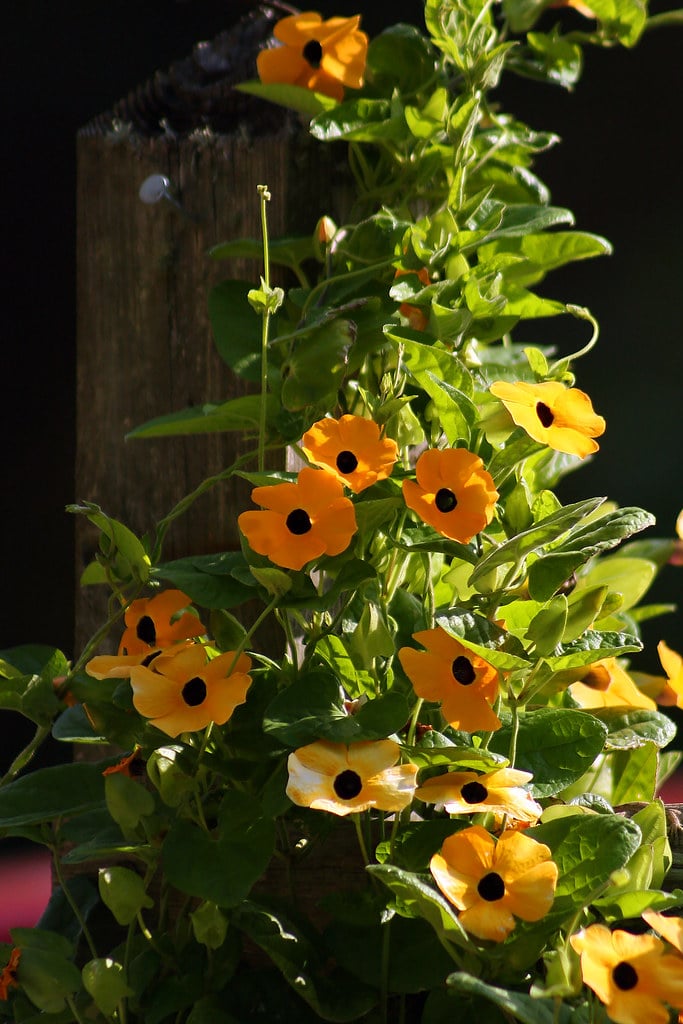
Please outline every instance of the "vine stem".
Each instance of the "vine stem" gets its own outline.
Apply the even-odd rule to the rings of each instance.
[[[43,742],[49,735],[51,730],[50,726],[38,726],[31,741],[26,745],[14,759],[4,776],[0,780],[0,788],[5,785],[11,782],[32,759],[36,752]]]

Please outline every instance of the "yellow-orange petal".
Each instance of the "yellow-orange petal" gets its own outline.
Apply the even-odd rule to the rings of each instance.
[[[575,388],[567,388],[558,381],[548,381],[537,384],[499,381],[491,384],[489,391],[502,402],[516,425],[520,426],[534,439],[556,450],[583,458],[599,449],[594,438],[603,435],[606,426],[604,418],[594,412],[590,399],[585,393]]]

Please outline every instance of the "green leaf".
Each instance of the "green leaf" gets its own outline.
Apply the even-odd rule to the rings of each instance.
[[[100,868],[98,878],[100,897],[120,925],[128,925],[134,920],[139,912],[144,908],[148,909],[154,906],[154,902],[147,894],[143,880],[134,870],[120,866],[115,866],[104,868]]]
[[[389,959],[387,971],[388,989],[394,993],[404,993],[426,991],[441,984],[453,965],[453,961],[440,944],[437,937],[427,922],[419,918],[406,918],[395,915],[390,920],[371,928],[352,921],[333,922],[325,931],[325,941],[336,963],[362,982],[380,991],[383,983],[383,949],[385,937],[389,944]]]
[[[592,715],[571,709],[555,709],[543,708],[535,711],[520,713],[515,762],[515,767],[532,773],[533,778],[530,784],[531,793],[537,798],[550,797],[562,791],[586,772],[603,748],[608,728]],[[506,756],[510,748],[511,726],[505,726],[492,735],[490,749]]]
[[[290,411],[297,411],[314,404],[335,393],[340,386],[345,374],[349,351],[355,339],[356,329],[352,321],[338,318],[319,327],[300,339],[282,369],[281,401],[284,408]]]
[[[252,887],[265,870],[271,858],[275,843],[275,824],[273,820],[262,817],[260,808],[245,794],[235,791],[227,791],[221,804],[219,828],[216,836],[211,836],[199,827],[184,819],[176,819],[164,840],[162,848],[162,860],[168,881],[182,892],[211,902],[222,908],[235,907],[246,898]]]
[[[604,498],[595,498],[566,506],[537,523],[529,529],[520,533],[493,550],[490,554],[479,560],[470,579],[472,585],[498,566],[509,564],[520,566],[528,554],[539,551],[564,535],[568,530],[597,509],[603,502]]]
[[[312,236],[308,235],[299,237],[286,237],[269,240],[269,262],[294,270],[303,262],[315,256]],[[208,254],[212,259],[251,259],[263,263],[263,243],[261,239],[236,239],[218,244],[209,249]],[[251,287],[251,283],[243,280],[230,280],[217,286],[214,291],[222,292],[226,300],[231,298],[232,288],[224,286],[238,286],[243,298]],[[209,308],[211,312],[212,292],[209,296]],[[258,334],[260,340],[260,325],[257,320]],[[254,320],[253,313],[249,312],[250,320]],[[229,312],[226,301],[225,312]]]
[[[607,240],[599,236],[583,232],[560,232],[529,234],[519,238],[504,238],[482,245],[478,251],[479,262],[484,263],[503,254],[516,256],[519,260],[509,264],[503,272],[506,281],[525,287],[539,282],[551,271],[572,262],[611,253],[612,248]]]
[[[204,900],[190,915],[193,931],[196,941],[210,949],[217,949],[222,946],[227,934],[228,922],[226,916],[215,904]]]
[[[652,584],[657,572],[656,564],[645,559],[625,557],[617,554],[601,559],[591,566],[586,574],[582,576],[579,582],[580,587],[603,585],[608,587],[610,592],[620,595],[619,611],[626,611],[636,606]]]
[[[260,381],[261,365],[262,323],[249,303],[247,295],[251,287],[250,282],[239,280],[228,280],[218,284],[210,291],[208,299],[208,310],[217,350],[222,359],[233,371],[246,380],[256,382]],[[226,245],[210,250],[210,255],[219,258],[227,258],[232,255],[245,255],[241,253],[226,252]],[[259,254],[262,259],[262,246]]]
[[[476,977],[465,973],[457,972],[449,975],[445,982],[449,988],[461,993],[477,996],[497,1006],[505,1015],[505,1020],[509,1017],[524,1024],[578,1024],[574,1015],[574,1009],[568,1005],[557,1003],[555,999],[534,997],[509,989],[499,988],[488,984]],[[455,1006],[451,1012],[455,1014]]]
[[[108,810],[112,818],[120,827],[125,834],[136,829],[142,818],[151,816],[155,808],[155,803],[152,794],[139,782],[121,773],[116,773],[105,776],[105,798]]]
[[[315,116],[310,126],[312,136],[321,141],[329,141],[340,140],[373,142],[379,140],[400,140],[409,133],[401,111],[394,109],[387,99],[363,99],[348,100]]]
[[[634,749],[650,742],[661,750],[676,737],[676,725],[668,716],[658,711],[635,708],[595,708],[592,713],[608,727],[605,750],[625,750]]]
[[[85,515],[91,523],[101,531],[100,546],[105,557],[115,570],[119,579],[126,580],[131,577],[142,583],[146,583],[149,577],[150,559],[142,543],[128,527],[105,514],[97,504],[85,502],[78,505],[69,505],[66,510],[72,513]]]
[[[81,976],[79,971],[72,962],[60,954],[32,946],[22,949],[19,971],[19,980],[23,991],[33,1004],[45,1014],[59,1013],[65,1006],[65,999],[80,988]]]
[[[0,789],[0,832],[11,835],[13,829],[29,824],[36,824],[96,809],[102,806],[104,801],[104,782],[101,771],[97,766],[83,763],[75,763],[42,768],[22,777]]]
[[[562,645],[560,653],[556,656],[550,656],[545,659],[547,665],[554,671],[559,672],[569,669],[580,668],[608,657],[617,657],[626,653],[636,652],[642,649],[642,644],[638,638],[629,634],[594,630],[586,630],[583,635],[568,643]]]
[[[284,83],[265,83],[255,80],[235,84],[234,88],[240,91],[294,110],[304,115],[312,117],[321,112],[333,108],[336,104],[336,100],[328,96],[300,86]]]
[[[219,404],[207,403],[200,407],[188,408],[155,418],[135,428],[126,435],[127,439],[151,437],[179,436],[236,431],[244,433],[257,433],[260,417],[260,395],[244,395]],[[275,396],[269,395],[267,399],[267,416],[269,423],[279,410],[279,405]]]
[[[263,729],[288,745],[297,747],[321,738],[340,743],[348,743],[386,738],[402,727],[410,716],[406,699],[395,690],[364,703],[355,714],[349,715],[344,708],[340,685],[344,683],[326,670],[314,669],[302,675],[268,705],[263,721]]]
[[[111,1017],[123,999],[134,994],[132,989],[127,984],[123,965],[108,957],[94,959],[85,964],[82,970],[82,978],[85,989],[92,997],[99,1010],[107,1017]]]
[[[640,0],[595,0],[591,5],[591,9],[597,17],[606,33],[614,37],[622,44],[629,47],[635,45],[640,37],[645,26],[647,18],[647,5]]]
[[[245,900],[233,914],[234,924],[268,955],[294,990],[323,1020],[337,1022],[353,1021],[367,1013],[377,1000],[377,992],[327,962],[324,947],[308,938],[284,914]]]
[[[398,899],[402,912],[425,919],[436,932],[442,942],[454,944],[465,949],[472,949],[471,940],[462,926],[455,910],[441,894],[421,876],[390,865],[371,865],[367,869],[372,876],[378,879],[391,890]]]
[[[240,550],[215,554],[191,556],[156,565],[153,570],[153,575],[157,576],[181,590],[191,598],[192,602],[209,609],[225,609],[237,606],[254,596],[254,586],[249,586],[234,576],[233,571],[247,568],[246,560]]]
[[[556,927],[559,920],[568,918],[579,909],[589,905],[613,873],[626,865],[641,843],[641,831],[633,821],[618,814],[597,814],[586,812],[563,814],[547,822],[529,829],[526,834],[549,847],[560,872],[548,926]]]

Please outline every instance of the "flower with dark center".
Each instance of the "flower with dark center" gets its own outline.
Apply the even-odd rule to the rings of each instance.
[[[337,419],[327,417],[313,424],[302,438],[301,447],[309,461],[332,473],[347,487],[357,493],[388,477],[391,473],[398,456],[398,448],[395,441],[382,435],[380,428],[374,421],[355,415],[346,414]]]
[[[656,702],[640,690],[636,684],[615,658],[606,658],[588,665],[583,669],[579,679],[568,687],[569,693],[581,708],[591,709],[610,707],[656,709]]]
[[[578,456],[582,458],[597,451],[599,446],[595,439],[603,434],[606,426],[604,418],[595,413],[589,397],[581,390],[567,387],[558,381],[548,381],[536,384],[517,382],[496,381],[490,387],[490,392],[502,402],[515,424],[521,427],[535,440],[557,451]]]
[[[442,804],[448,814],[468,814],[490,812],[500,815],[506,815],[511,819],[524,822],[536,822],[542,813],[541,807],[524,787],[530,782],[532,777],[530,773],[511,768],[503,768],[480,774],[473,771],[454,771],[429,778],[416,790],[416,798],[431,804]]]
[[[497,670],[482,658],[470,651],[457,639],[439,627],[417,632],[412,637],[426,649],[421,651],[408,647],[401,648],[398,653],[399,660],[417,695],[427,701],[440,702],[442,713],[446,721],[455,728],[471,732],[482,730],[494,730],[500,728],[500,721],[491,706],[497,698],[499,678]]]
[[[621,929],[610,930],[602,924],[593,924],[570,937],[571,946],[580,956],[581,972],[584,983],[593,990],[603,1004],[608,1017],[619,1024],[668,1024],[670,1017],[668,1005],[678,1010],[683,1010],[683,959],[678,953],[672,953],[661,939],[651,934],[633,934]],[[662,915],[646,913],[642,916],[655,927],[661,923],[665,933],[670,929]]]
[[[389,812],[397,812],[408,806],[412,800],[416,783],[417,767],[412,764],[397,764],[401,748],[392,739],[352,743],[348,745],[320,740],[298,749],[289,756],[288,763],[289,778],[286,793],[295,804],[329,812],[341,816],[374,808]]]
[[[459,919],[465,929],[481,939],[503,941],[515,927],[517,918],[527,921],[539,921],[552,906],[558,875],[557,865],[552,861],[549,848],[521,832],[508,829],[496,840],[482,826],[474,825],[449,836],[430,862],[430,870],[441,892],[460,911]]]
[[[307,467],[299,472],[296,482],[289,482],[255,488],[252,493],[253,502],[262,506],[262,511],[246,511],[238,517],[238,524],[252,549],[281,567],[299,570],[307,563],[324,555],[336,555],[347,549],[356,530],[356,522],[353,504],[343,493],[343,486],[336,477],[329,473]]]
[[[257,55],[257,68],[260,79],[265,84],[292,84],[329,96],[337,100],[343,100],[345,88],[360,88],[363,83],[367,55],[368,41],[366,34],[359,29],[360,15],[347,18],[335,17],[323,21],[320,14],[309,11],[285,17],[275,24],[273,35],[281,45],[264,49]]]
[[[492,477],[484,468],[482,460],[476,455],[462,448],[449,449],[429,449],[421,454],[415,466],[416,481],[406,480],[402,483],[405,503],[427,523],[444,536],[466,544],[492,521],[498,495]]]
[[[148,655],[151,649],[163,649],[171,646],[179,641],[202,636],[207,632],[198,617],[188,610],[192,603],[190,598],[181,591],[172,589],[160,592],[153,597],[137,599],[128,606],[125,613],[125,629],[119,645],[119,654],[131,656],[139,654]]]
[[[157,728],[173,737],[183,732],[193,732],[203,729],[212,722],[222,725],[230,718],[236,706],[244,703],[251,680],[251,660],[245,653],[236,657],[234,652],[227,652],[209,660],[202,645],[192,645],[174,653],[168,652],[160,655],[149,668],[140,665],[130,668],[130,676],[134,707]]]

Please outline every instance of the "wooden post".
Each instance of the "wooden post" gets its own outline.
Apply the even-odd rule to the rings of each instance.
[[[207,257],[209,247],[224,240],[261,236],[258,184],[267,184],[273,196],[268,208],[271,237],[311,232],[323,212],[339,217],[334,196],[343,204],[345,175],[336,166],[346,158],[342,149],[315,144],[297,121],[282,110],[277,131],[251,137],[249,120],[238,120],[230,134],[217,134],[210,130],[148,138],[124,130],[88,132],[79,137],[77,201],[78,323],[76,501],[93,501],[141,535],[205,478],[229,466],[242,450],[239,434],[201,435],[187,438],[124,441],[126,432],[154,417],[206,402],[219,402],[245,393],[245,386],[222,362],[214,348],[207,310],[208,290],[227,277],[243,277],[257,285],[262,267],[255,261],[216,262]],[[164,559],[238,548],[237,514],[249,506],[249,486],[233,479],[206,495],[170,529]],[[105,620],[102,587],[78,588],[76,599],[76,652]],[[140,184],[152,173],[168,176],[191,220],[166,200],[150,206],[139,199]],[[80,516],[77,525],[77,580],[97,549],[97,532]]]

